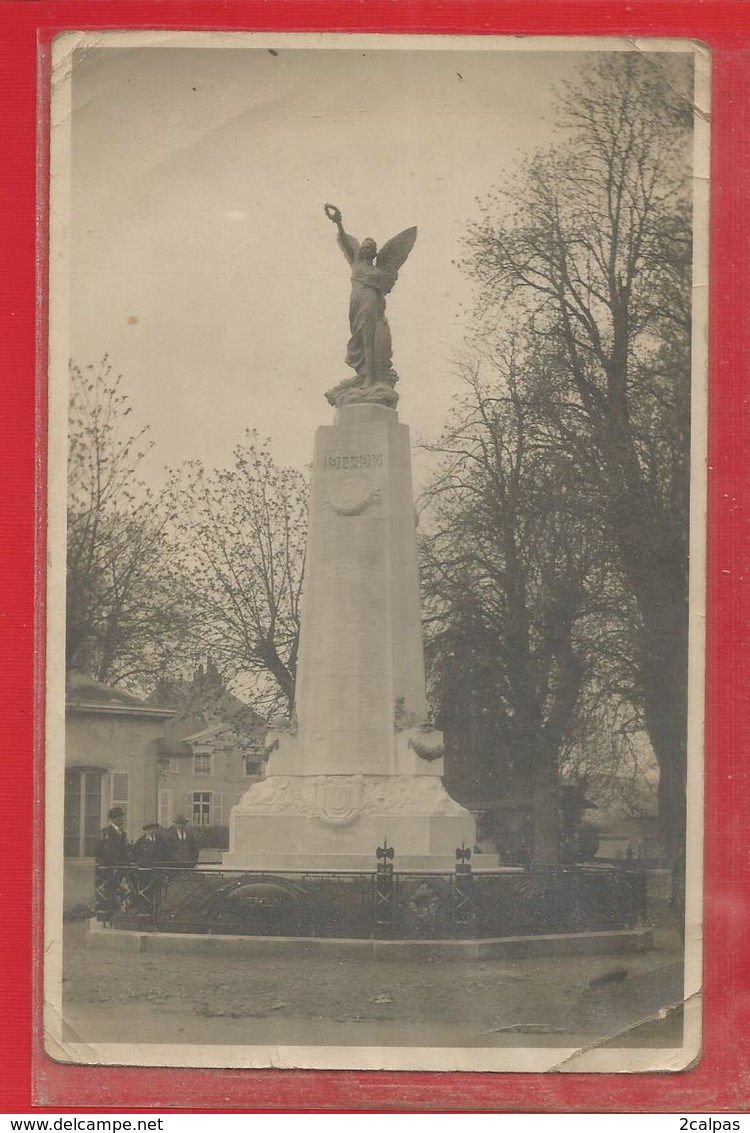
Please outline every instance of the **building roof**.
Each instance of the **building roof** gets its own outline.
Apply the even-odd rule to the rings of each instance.
[[[240,751],[253,748],[253,743],[249,738],[236,730],[232,722],[221,722],[206,726],[203,721],[197,728],[195,718],[188,721],[175,721],[167,727],[165,736],[159,738],[157,742],[159,756],[192,755],[194,746],[209,742],[225,733],[230,733],[233,747]]]
[[[233,729],[233,725],[228,722],[224,722],[209,726],[204,727],[200,730],[183,737],[183,742],[190,744],[196,742],[202,742],[229,729]]]
[[[68,676],[66,692],[66,712],[138,716],[161,719],[168,719],[174,715],[173,709],[150,704],[121,689],[106,685],[82,674],[72,673]]]

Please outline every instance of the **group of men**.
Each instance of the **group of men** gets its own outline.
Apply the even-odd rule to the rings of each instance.
[[[143,828],[143,834],[133,843],[129,843],[123,825],[125,813],[121,807],[114,807],[108,813],[108,824],[103,829],[95,851],[96,864],[103,866],[131,866],[146,867],[159,866],[194,867],[198,859],[199,851],[196,837],[188,827],[187,819],[181,815],[176,818],[172,827],[165,829],[158,823],[147,823]]]

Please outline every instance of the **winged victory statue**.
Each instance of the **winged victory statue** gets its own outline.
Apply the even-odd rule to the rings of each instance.
[[[392,365],[392,346],[390,330],[385,314],[386,298],[396,283],[399,272],[414,245],[417,234],[416,226],[409,228],[390,239],[379,250],[371,236],[361,242],[344,231],[340,209],[327,203],[323,210],[338,230],[338,243],[351,268],[351,293],[349,311],[350,334],[345,362],[355,371],[355,377],[347,379],[325,394],[330,403],[336,405],[355,400],[371,400],[394,406],[399,398],[394,389],[398,376]]]

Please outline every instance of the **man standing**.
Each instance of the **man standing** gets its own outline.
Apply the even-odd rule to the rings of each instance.
[[[147,928],[152,926],[156,911],[156,905],[164,876],[155,867],[166,864],[167,850],[163,840],[160,836],[161,827],[157,822],[144,824],[144,833],[132,847],[131,854],[133,862],[137,868],[132,872],[131,881],[134,891],[134,902],[140,922]]]
[[[136,842],[132,850],[132,857],[135,864],[141,868],[148,868],[162,863],[166,855],[159,834],[160,827],[158,823],[149,823],[143,826],[144,833]]]
[[[102,829],[99,841],[95,849],[95,859],[97,864],[103,866],[116,866],[129,864],[129,857],[127,836],[123,828],[125,813],[120,807],[114,807],[108,813],[108,825]]]
[[[194,834],[188,828],[187,819],[180,814],[175,820],[174,825],[169,832],[167,840],[167,856],[170,864],[189,868],[193,868],[198,860],[199,852],[197,841]]]
[[[125,813],[120,807],[114,807],[108,813],[108,825],[102,829],[95,851],[95,911],[98,918],[103,924],[111,923],[115,915],[120,909],[128,890],[127,869],[129,862],[129,851],[127,837],[123,824]]]

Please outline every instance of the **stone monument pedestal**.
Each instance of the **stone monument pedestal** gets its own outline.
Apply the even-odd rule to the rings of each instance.
[[[265,781],[251,788],[231,814],[230,851],[222,856],[225,867],[277,870],[373,870],[376,862],[375,850],[385,842],[396,848],[395,867],[408,870],[454,870],[456,847],[463,843],[473,846],[474,826],[471,816],[446,795],[439,778],[420,776],[269,776]]]
[[[223,858],[224,866],[254,869],[374,869],[376,848],[386,841],[396,849],[395,868],[435,870],[454,869],[456,848],[463,843],[473,849],[475,826],[472,816],[448,796],[443,786],[442,736],[427,721],[415,519],[411,477],[409,432],[392,408],[371,402],[340,406],[333,425],[319,428],[316,435],[296,696],[296,719],[274,727],[268,736],[269,760],[266,779],[250,787],[230,816],[230,848]]]

